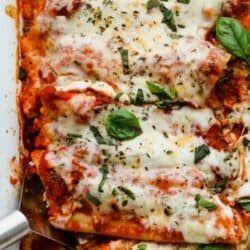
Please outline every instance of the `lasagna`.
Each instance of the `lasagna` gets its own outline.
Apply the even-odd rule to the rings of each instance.
[[[250,130],[250,0],[36,0],[19,0],[19,78],[22,83],[19,101],[22,118],[23,144],[23,161],[26,168],[40,176],[45,190],[44,196],[49,210],[49,221],[54,227],[75,232],[91,233],[135,240],[172,243],[225,244],[240,244],[247,240],[250,206],[249,160]],[[119,240],[115,244],[126,242],[133,249],[146,249],[139,246],[146,244]],[[154,249],[155,243],[147,243],[150,249]]]

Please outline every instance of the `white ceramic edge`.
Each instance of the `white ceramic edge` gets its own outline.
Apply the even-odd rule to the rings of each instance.
[[[17,207],[17,188],[15,188],[10,184],[11,166],[10,162],[14,155],[18,161],[18,140],[19,136],[18,132],[18,123],[16,105],[16,91],[17,87],[15,78],[16,52],[16,32],[15,21],[5,14],[5,7],[9,4],[15,5],[15,0],[0,0],[0,37],[1,35],[0,44],[0,112],[1,116],[0,121],[0,160],[1,164],[0,171],[0,218],[4,217]],[[18,247],[10,247],[11,250],[18,249]]]

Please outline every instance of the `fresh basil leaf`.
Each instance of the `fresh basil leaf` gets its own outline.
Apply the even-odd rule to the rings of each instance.
[[[118,186],[118,189],[124,193],[130,198],[133,200],[137,199],[136,198],[135,194],[130,190],[122,186]]]
[[[221,192],[225,189],[228,179],[226,178],[219,180],[215,185],[213,189],[214,193],[219,193]]]
[[[171,89],[166,89],[164,88],[160,85],[156,83],[150,82],[146,82],[148,88],[152,94],[156,95],[160,98],[162,98],[160,99],[166,98],[170,100],[174,100],[176,97],[175,92]]]
[[[129,61],[128,50],[126,49],[121,48],[120,50],[119,48],[119,50],[121,57],[121,58],[123,69],[124,74],[128,74],[129,72]]]
[[[138,89],[135,100],[133,102],[134,105],[136,105],[140,106],[144,104],[144,94],[142,89]]]
[[[190,0],[177,0],[177,2],[185,4],[189,4],[190,2]]]
[[[67,144],[68,145],[72,145],[75,141],[77,138],[82,138],[82,135],[80,134],[68,133],[65,140]]]
[[[152,82],[148,82],[146,83],[148,88],[152,94],[159,96],[165,96],[166,92],[165,94],[165,89],[160,85]]]
[[[175,21],[174,15],[172,11],[165,7],[164,4],[160,4],[160,8],[159,6],[161,13],[162,11],[163,16],[162,23],[168,24],[167,25],[169,28],[170,29],[174,32],[178,31],[177,30],[177,27]]]
[[[199,194],[195,196],[195,199],[197,207],[203,207],[210,211],[212,211],[216,209],[217,207],[217,205],[216,204],[205,199],[200,195]]]
[[[146,244],[140,244],[137,246],[137,250],[147,250],[147,248]]]
[[[238,201],[239,206],[245,210],[246,212],[250,213],[250,199],[242,199]]]
[[[199,246],[198,250],[232,250],[232,246],[227,245],[223,244],[211,244],[207,245],[203,245]]]
[[[118,109],[120,110],[113,111],[110,113],[107,119],[106,126],[107,133],[111,136],[117,139],[122,140],[127,140],[132,139],[140,135],[142,132],[140,125],[138,120],[134,114],[124,109]]]
[[[97,127],[93,126],[90,126],[90,130],[93,134],[98,144],[114,145],[114,143],[108,138],[104,138],[100,133]]]
[[[194,162],[195,164],[199,162],[208,155],[210,154],[210,150],[208,146],[204,144],[200,146],[195,148],[194,157]]]
[[[86,194],[86,199],[88,200],[96,206],[97,206],[101,205],[101,201],[96,197],[89,193]]]
[[[148,0],[146,6],[147,9],[149,10],[153,8],[158,7],[160,5],[160,1],[158,0]]]
[[[99,192],[103,192],[103,187],[107,178],[107,176],[109,172],[107,166],[103,166],[100,170],[102,174],[102,178],[100,184],[99,182],[98,190]]]
[[[249,60],[250,52],[250,37],[249,33],[243,26],[240,22],[233,18],[229,17],[221,17],[217,20],[216,25],[216,36],[220,43],[230,52],[237,57],[247,60]]]
[[[28,75],[26,69],[25,69],[21,66],[19,67],[18,78],[19,80],[24,81],[26,80]]]

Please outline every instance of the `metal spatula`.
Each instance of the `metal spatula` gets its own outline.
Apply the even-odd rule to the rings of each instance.
[[[48,217],[47,212],[46,205],[43,200],[43,188],[40,180],[38,176],[34,175],[30,176],[25,174],[21,189],[19,209],[15,211],[11,214],[0,221],[0,249],[3,249],[11,245],[15,242],[19,240],[26,235],[30,233],[34,233],[52,240],[56,242],[69,248],[74,248],[76,244],[74,234],[56,229],[51,226],[48,222]]]

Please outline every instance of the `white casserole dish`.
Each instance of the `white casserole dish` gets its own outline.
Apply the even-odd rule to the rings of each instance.
[[[0,0],[0,25],[1,29],[0,50],[0,77],[1,81],[0,96],[0,112],[1,116],[0,123],[0,160],[1,164],[0,171],[0,218],[4,217],[17,207],[18,187],[14,187],[10,182],[10,178],[13,168],[18,165],[18,143],[19,134],[17,113],[16,100],[17,83],[16,82],[16,32],[15,21],[8,16],[5,10],[6,6],[10,4],[15,5],[15,0]],[[13,249],[18,249],[18,246],[10,248]]]

